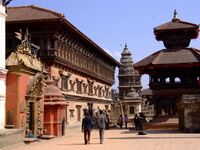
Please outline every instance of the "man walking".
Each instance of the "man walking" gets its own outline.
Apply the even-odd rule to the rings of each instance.
[[[101,144],[103,144],[104,138],[104,133],[107,122],[108,122],[105,115],[103,115],[103,111],[101,110],[99,111],[100,115],[98,115],[97,120],[97,124],[99,129],[100,143]]]
[[[87,111],[84,113],[85,117],[85,118],[82,119],[82,132],[84,132],[84,144],[87,145],[85,144],[90,144],[90,139],[91,133],[92,127],[93,129],[91,118],[88,117],[88,115],[89,115]]]

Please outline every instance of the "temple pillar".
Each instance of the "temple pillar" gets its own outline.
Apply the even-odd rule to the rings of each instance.
[[[0,44],[0,49],[1,47],[0,54],[0,90],[1,88],[0,93],[0,129],[4,128],[5,124],[5,108],[6,86],[5,86],[7,70],[5,68],[5,21],[6,17],[5,10],[5,6],[3,5],[3,1],[0,1],[0,32],[1,37]]]

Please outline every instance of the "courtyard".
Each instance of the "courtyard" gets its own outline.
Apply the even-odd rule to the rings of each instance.
[[[8,147],[1,149],[4,150],[34,150],[38,149],[43,150],[68,150],[66,149],[73,150],[114,150],[200,150],[199,143],[200,137],[200,133],[184,133],[179,130],[146,130],[147,135],[138,135],[138,131],[136,131],[132,128],[127,129],[123,129],[115,128],[116,129],[105,130],[105,136],[103,144],[99,144],[99,139],[98,130],[96,129],[92,131],[91,140],[91,145],[84,145],[83,138],[83,132],[67,135],[59,138],[55,138],[51,140],[44,140],[28,144],[23,143]]]

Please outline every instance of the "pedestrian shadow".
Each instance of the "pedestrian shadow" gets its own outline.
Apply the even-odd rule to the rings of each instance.
[[[63,144],[56,144],[61,146],[72,145],[84,145],[84,143],[67,143]],[[99,143],[91,143],[86,145],[98,145],[96,144],[101,145]]]
[[[191,138],[191,139],[195,138],[196,139],[200,139],[200,137],[187,137],[189,136],[181,137],[165,137],[167,136],[162,137],[158,136],[160,137],[149,137],[142,135],[138,135],[138,137],[119,137],[105,138],[108,139],[113,139],[118,140],[116,139],[121,140],[126,140],[131,139],[129,140],[136,139],[187,139]]]
[[[189,133],[185,133],[185,132],[178,129],[170,129],[166,130],[142,130],[143,131],[147,133],[148,134],[191,134]],[[136,134],[141,131],[141,130],[137,130],[129,129],[128,131],[124,131],[120,134],[129,134],[136,133]]]

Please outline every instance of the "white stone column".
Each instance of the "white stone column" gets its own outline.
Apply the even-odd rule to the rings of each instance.
[[[5,107],[6,91],[6,78],[7,70],[3,68],[0,68],[0,90],[1,88],[0,93],[0,129],[4,128],[5,124]]]
[[[5,10],[5,6],[3,6],[3,4],[2,0],[0,2],[0,40],[1,38],[0,43],[0,129],[4,128],[5,124],[5,107],[6,91],[6,78],[7,70],[5,68],[5,38],[5,23],[6,17]]]

